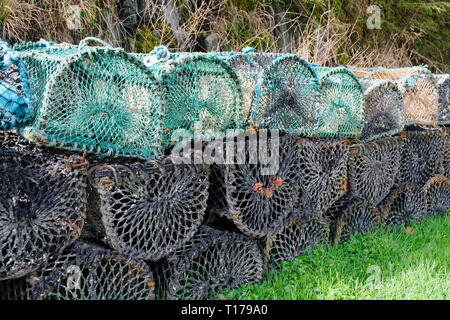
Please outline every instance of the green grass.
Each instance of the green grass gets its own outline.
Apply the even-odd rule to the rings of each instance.
[[[323,245],[301,255],[292,261],[283,263],[281,270],[270,270],[259,284],[243,286],[219,296],[219,299],[376,299],[448,299],[450,295],[450,276],[449,272],[450,262],[450,220],[447,215],[427,219],[419,223],[410,223],[413,233],[407,233],[405,227],[397,228],[380,228],[365,235],[354,237],[345,242],[334,247]],[[379,282],[376,282],[376,268],[380,270]]]

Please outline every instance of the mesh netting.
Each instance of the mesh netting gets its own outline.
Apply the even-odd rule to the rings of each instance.
[[[402,146],[402,139],[399,137],[386,137],[367,143],[357,144],[350,147],[350,155],[348,163],[348,177],[349,193],[353,196],[370,202],[376,205],[387,196],[393,186],[398,174],[400,166]]]
[[[131,256],[155,261],[165,256],[190,239],[203,220],[207,203],[209,182],[207,168],[203,166],[175,165],[167,157],[160,161],[152,161],[145,164],[115,165],[107,165],[94,170],[94,186],[98,191],[100,199],[100,212],[107,239],[111,246],[120,252]],[[94,216],[92,220],[97,222],[99,218]]]
[[[404,79],[410,76],[419,75],[430,75],[430,73],[426,66],[413,66],[415,67],[395,68],[391,68],[377,67],[365,70],[371,70],[367,75],[366,73],[365,79],[370,80],[385,80],[390,79],[395,81]],[[364,69],[359,69],[362,70]]]
[[[382,216],[381,223],[383,225],[400,225],[409,221],[410,220],[418,220],[427,215],[427,210],[424,195],[420,188],[415,186],[412,184],[402,184],[402,185],[394,187],[389,194],[378,206]]]
[[[348,145],[344,140],[322,139],[318,140],[304,139],[300,139],[298,144],[299,148],[299,157],[300,169],[299,176],[302,193],[300,200],[300,206],[305,215],[315,215],[320,216],[329,209],[331,205],[343,195],[347,189],[347,175]]]
[[[287,55],[275,59],[272,63],[260,77],[254,91],[253,107],[250,119],[251,124],[261,128],[276,129],[302,134],[311,134],[317,126],[320,106],[320,89],[318,85],[318,80],[315,73],[306,61],[294,55]]]
[[[421,131],[407,131],[402,135],[405,137],[402,152],[400,171],[400,178],[403,183],[412,183],[417,186],[422,186],[434,175],[440,173],[442,169],[441,166],[443,154],[443,138],[444,130],[440,129],[433,129],[435,130]]]
[[[279,224],[292,210],[300,195],[297,138],[293,136],[285,136],[280,138],[279,145],[279,161],[277,173],[271,174],[266,174],[261,170],[267,167],[258,159],[258,164],[252,164],[247,160],[245,164],[229,165],[225,166],[225,182],[228,210],[223,211],[224,215],[233,221],[238,228],[244,233],[254,237],[263,237],[269,232],[274,230]],[[246,143],[246,156],[249,160],[249,145]],[[267,143],[263,141],[259,143]]]
[[[25,278],[0,282],[0,288],[5,287],[9,292],[5,299],[55,300],[145,300],[154,299],[155,282],[149,267],[143,262],[121,256],[114,252],[92,244],[77,242],[74,247],[55,257],[51,257],[44,268]]]
[[[259,78],[263,73],[272,63],[275,59],[281,56],[280,54],[270,53],[231,53],[220,53],[223,59],[233,68],[234,68],[239,79],[243,95],[243,107],[242,112],[244,121],[247,122],[251,113],[255,87]]]
[[[437,123],[442,124],[450,124],[450,74],[445,74],[441,75],[435,75],[437,82],[438,90],[438,94],[439,98],[438,99],[439,107]]]
[[[355,201],[357,200],[349,202],[347,207],[343,211],[339,218],[332,224],[333,236],[333,243],[337,243],[342,242],[353,236],[366,233],[370,230],[377,227],[380,220],[381,215],[377,207],[366,201]]]
[[[301,254],[328,240],[329,232],[329,222],[325,219],[316,217],[314,218],[305,219],[299,218],[292,218],[281,226],[278,230],[268,235],[265,245],[264,253],[265,263],[266,267],[279,267],[282,261],[292,260]]]
[[[178,54],[170,54],[168,59],[152,64],[147,64],[153,76],[159,83],[159,92],[164,100],[164,108],[163,131],[165,145],[171,144],[171,134],[177,129],[186,129],[193,132],[195,122],[200,122],[202,130],[210,130],[222,132],[229,128],[243,127],[242,114],[242,92],[238,77],[234,71],[228,64],[212,54],[180,53]],[[153,57],[155,53],[135,55],[145,63]]]
[[[167,299],[193,299],[197,300],[211,298],[225,289],[235,288],[242,284],[255,283],[261,280],[263,267],[261,252],[253,239],[238,234],[216,230],[203,225],[190,241],[168,258],[161,261],[156,265],[155,270],[161,285],[160,295]]]
[[[427,212],[429,216],[434,216],[438,214],[445,214],[450,208],[450,183],[447,177],[442,175],[437,175],[428,180],[424,187],[424,195],[426,203],[427,208]]]
[[[135,156],[148,158],[161,153],[161,100],[154,80],[150,77],[149,72],[138,59],[120,49],[97,47],[86,47],[83,42],[78,46],[63,44],[25,44],[15,47],[27,68],[30,87],[36,112],[30,134],[25,130],[25,136],[43,144],[106,155]]]
[[[5,279],[19,277],[39,268],[52,254],[57,254],[79,237],[84,223],[86,204],[86,171],[81,165],[82,159],[75,156],[64,158],[28,145],[21,137],[5,132],[0,132],[0,280]]]
[[[322,96],[320,120],[317,132],[320,136],[332,136],[355,137],[360,136],[364,123],[364,113],[363,88],[355,75],[345,68],[341,67],[337,68],[315,68],[320,81],[320,87]]]
[[[399,133],[403,130],[405,122],[404,107],[401,91],[400,92],[396,83],[389,80],[367,80],[362,82],[362,84],[365,90],[364,95],[364,101],[365,121],[361,136],[361,140],[368,141],[386,136],[390,136]]]
[[[31,105],[30,100],[30,94],[28,86],[28,80],[23,62],[17,58],[17,54],[14,53],[5,42],[0,41],[0,129],[11,129],[22,125],[29,120],[29,109]]]
[[[444,141],[443,154],[443,173],[446,177],[450,178],[450,130],[449,132],[447,128],[446,130]]]

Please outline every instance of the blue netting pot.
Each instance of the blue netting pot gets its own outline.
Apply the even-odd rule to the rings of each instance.
[[[319,67],[315,69],[320,81],[320,88],[322,97],[318,129],[314,132],[320,136],[343,137],[360,137],[364,123],[364,109],[363,90],[362,86],[354,74],[344,67],[334,68],[323,68]]]
[[[127,156],[150,158],[161,154],[161,108],[162,104],[156,84],[149,71],[138,59],[120,49],[108,47],[89,47],[84,40],[77,46],[66,44],[53,44],[42,41],[35,44],[27,43],[14,47],[27,68],[34,105],[31,126],[22,130],[25,137],[42,144],[68,149],[94,153],[98,155]]]
[[[31,94],[28,85],[28,80],[24,64],[18,57],[17,53],[9,47],[7,43],[0,41],[0,130],[6,130],[15,128],[21,126],[29,120],[29,114],[31,110]]]

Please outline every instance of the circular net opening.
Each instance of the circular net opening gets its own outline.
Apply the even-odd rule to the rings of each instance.
[[[356,77],[351,72],[344,68],[317,68],[316,71],[319,77],[322,101],[321,104],[321,111],[317,133],[324,136],[336,136],[355,137],[360,135],[364,124],[364,113],[363,90],[361,85]]]
[[[226,289],[232,289],[244,284],[256,283],[261,280],[263,267],[261,254],[255,241],[249,238],[233,233],[219,231],[208,227],[202,226],[193,238],[185,246],[169,259],[164,261],[156,268],[164,288],[163,296],[167,299],[192,299],[196,300],[212,298]]]
[[[42,151],[38,153],[36,149],[26,150],[3,149],[3,145],[0,152],[0,280],[19,277],[37,269],[46,262],[50,255],[58,254],[80,236],[85,217],[86,203],[86,175],[84,168],[74,168],[74,164],[82,160],[77,158],[64,159]],[[14,141],[21,141],[17,136],[8,135],[9,144],[14,144]]]
[[[347,177],[348,145],[344,140],[320,139],[322,140],[300,139],[298,144],[300,169],[299,176],[302,193],[300,200],[300,207],[305,215],[318,216],[323,214],[347,191]]]
[[[364,94],[365,112],[365,121],[361,136],[361,140],[368,141],[381,137],[393,135],[403,131],[405,122],[404,107],[402,96],[396,84],[391,81],[366,81],[365,84],[367,88]]]
[[[428,215],[433,216],[440,214],[446,214],[450,207],[450,183],[447,177],[442,175],[438,175],[433,177],[426,183],[424,188],[425,198],[427,210]]]
[[[100,211],[107,238],[113,248],[120,252],[134,257],[156,261],[162,258],[190,239],[203,220],[207,203],[209,182],[206,168],[201,166],[175,165],[167,158],[161,162],[150,162],[144,165],[132,164],[126,166],[114,165],[101,167],[95,174],[94,184],[100,196]]]
[[[402,140],[398,137],[387,137],[369,143],[354,145],[350,148],[350,155],[348,163],[348,175],[349,191],[352,196],[368,201],[376,205],[384,199],[388,194],[393,186],[398,174],[400,166],[402,145]]]
[[[272,64],[261,76],[261,84],[258,84],[255,91],[251,121],[256,127],[284,130],[288,132],[304,133],[309,134],[316,128],[318,120],[318,113],[320,102],[320,91],[317,78],[314,72],[304,60],[295,56],[285,56],[277,59]]]

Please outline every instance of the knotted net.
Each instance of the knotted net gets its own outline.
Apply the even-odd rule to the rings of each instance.
[[[401,161],[401,155],[403,143],[400,137],[386,137],[367,143],[357,144],[350,147],[350,155],[348,163],[348,177],[349,193],[353,196],[370,202],[376,205],[387,196],[393,186],[398,175]]]
[[[427,181],[424,187],[424,194],[427,210],[428,216],[434,216],[440,214],[445,214],[450,208],[450,183],[447,177],[442,175],[436,175]]]
[[[256,127],[281,130],[301,134],[310,134],[316,129],[319,117],[320,107],[320,90],[317,77],[315,73],[306,61],[294,55],[286,55],[275,59],[259,78],[254,91],[253,107],[250,119],[250,123]]]
[[[372,204],[366,201],[353,200],[349,202],[347,207],[343,211],[339,218],[332,224],[333,238],[333,243],[343,242],[353,236],[366,233],[370,230],[378,226],[381,216],[379,210]]]
[[[156,85],[149,72],[138,59],[120,49],[105,47],[87,47],[83,41],[79,46],[43,43],[32,44],[28,43],[16,46],[15,48],[26,65],[33,99],[35,113],[33,117],[32,127],[23,132],[26,137],[43,144],[75,150],[95,153],[99,155],[133,156],[148,158],[161,154],[161,131],[162,105]]]
[[[149,300],[155,298],[155,284],[153,276],[148,266],[144,262],[119,255],[115,252],[90,243],[76,242],[74,246],[60,255],[51,257],[45,267],[25,278],[8,281],[4,283],[0,282],[0,289],[3,285],[10,290],[9,299],[49,300]]]
[[[174,164],[169,157],[159,161],[150,161],[145,164],[113,165],[103,165],[93,171],[93,184],[99,195],[100,203],[99,210],[108,242],[113,248],[124,254],[143,259],[156,261],[170,253],[190,239],[203,220],[207,203],[209,182],[207,168],[203,166]],[[92,221],[98,221],[98,217],[93,216]]]
[[[242,113],[244,122],[247,123],[249,119],[252,109],[254,94],[254,89],[259,78],[267,68],[271,66],[273,60],[281,56],[280,54],[263,52],[259,53],[247,52],[249,53],[236,53],[232,52],[226,53],[224,52],[219,54],[236,72],[239,79],[243,95],[243,106]]]
[[[400,170],[400,178],[403,183],[411,183],[417,186],[422,186],[434,175],[439,173],[442,169],[441,165],[443,156],[443,141],[444,129],[432,129],[434,130],[420,131],[407,131],[403,134],[404,140],[402,151]]]
[[[403,184],[394,187],[388,195],[378,206],[381,213],[381,224],[385,226],[388,225],[392,225],[396,226],[401,225],[411,220],[418,220],[427,214],[427,210],[424,196],[420,189],[412,184]]]
[[[450,124],[450,75],[449,73],[441,75],[434,75],[437,81],[438,91],[438,99],[439,107],[437,123],[442,124]]]
[[[405,123],[404,107],[402,95],[396,83],[390,80],[366,80],[361,82],[365,90],[364,95],[364,101],[365,121],[361,136],[361,141],[370,141],[382,137],[394,135],[399,133],[403,130]]]
[[[299,152],[299,161],[300,167],[299,176],[302,193],[299,206],[304,214],[310,216],[320,216],[330,208],[334,202],[338,200],[347,190],[347,168],[349,149],[348,144],[345,140],[325,139],[319,139],[315,140],[309,139],[300,139],[298,144]]]
[[[347,69],[342,67],[336,68],[328,68],[320,67],[315,69],[319,79],[322,100],[318,128],[316,133],[321,136],[359,137],[364,124],[364,112],[363,89],[360,83],[354,74]]]
[[[0,275],[0,280],[19,277],[38,269],[52,255],[57,254],[72,243],[80,236],[85,217],[86,205],[86,171],[83,166],[81,157],[73,156],[66,158],[57,155],[29,145],[20,137],[7,132],[0,132]]]
[[[223,211],[223,215],[234,222],[237,227],[244,233],[253,237],[264,237],[269,232],[274,230],[288,215],[300,197],[299,172],[299,158],[297,144],[297,137],[288,135],[281,137],[278,144],[274,137],[270,137],[267,143],[259,134],[259,144],[271,146],[270,151],[273,161],[267,164],[260,160],[264,153],[259,153],[257,162],[250,163],[249,158],[251,149],[247,140],[245,151],[247,162],[240,164],[225,165],[225,185],[228,210]],[[267,173],[263,169],[270,169]],[[278,151],[279,158],[275,157]]]
[[[329,222],[325,219],[316,217],[310,218],[306,218],[292,217],[278,228],[275,232],[269,234],[266,239],[264,253],[265,268],[272,267],[278,268],[281,264],[282,261],[292,260],[302,253],[307,251],[328,240],[329,232]]]
[[[253,239],[238,234],[216,230],[206,226],[202,226],[190,241],[167,258],[160,261],[155,267],[157,278],[161,286],[160,295],[166,299],[192,299],[196,300],[213,298],[225,289],[233,289],[242,284],[256,283],[261,280],[263,268],[261,252]]]
[[[0,129],[6,130],[21,126],[29,120],[29,114],[31,105],[30,98],[30,92],[28,86],[28,80],[23,62],[19,60],[17,54],[9,47],[7,43],[0,41]]]
[[[153,78],[158,82],[158,93],[163,99],[163,110],[164,114],[163,121],[163,142],[165,146],[173,144],[171,140],[172,134],[178,129],[183,129],[193,133],[195,124],[199,123],[201,132],[209,130],[223,132],[229,128],[239,128],[243,126],[242,113],[242,92],[238,77],[234,71],[228,64],[212,54],[189,53],[167,54],[169,58],[157,60],[153,65],[146,62],[155,54],[153,53],[146,55],[135,55],[148,66]]]
[[[443,172],[446,177],[450,178],[450,130],[449,132],[446,128],[444,140],[443,155]]]

